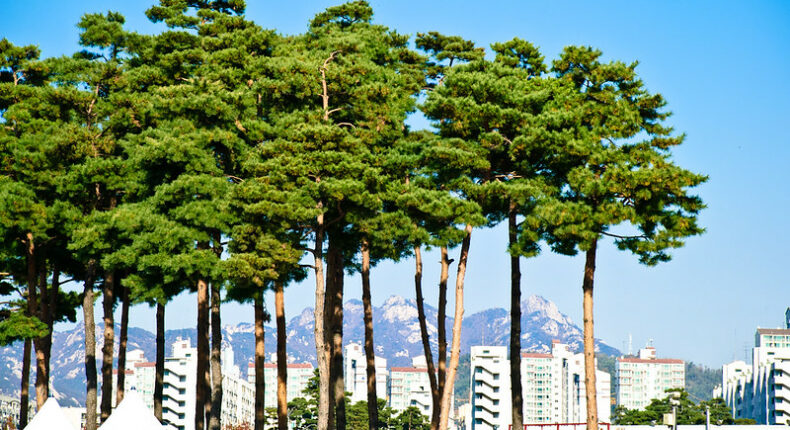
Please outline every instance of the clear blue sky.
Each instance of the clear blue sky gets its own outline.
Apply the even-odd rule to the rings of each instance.
[[[434,30],[471,39],[483,47],[518,36],[536,43],[550,60],[567,44],[586,44],[602,49],[606,59],[641,62],[638,70],[651,91],[663,93],[674,115],[670,122],[689,138],[674,154],[678,164],[711,177],[699,191],[709,207],[700,218],[708,232],[675,253],[674,261],[655,268],[641,267],[632,256],[616,251],[609,242],[599,253],[595,303],[596,335],[622,350],[630,332],[636,348],[652,338],[660,356],[676,357],[715,366],[743,356],[745,348],[752,346],[755,327],[778,327],[790,302],[790,284],[787,278],[790,199],[790,85],[790,2],[680,1],[645,2],[625,1],[448,1],[373,1],[375,21],[409,34]],[[35,1],[5,2],[0,19],[0,35],[17,44],[39,44],[45,56],[68,54],[77,49],[76,23],[82,13],[116,10],[126,14],[129,28],[144,32],[156,31],[143,15],[147,1]],[[490,307],[509,305],[509,267],[505,252],[506,231],[500,228],[473,234],[466,288],[466,315]],[[523,264],[523,294],[539,294],[557,303],[561,310],[580,323],[582,260],[545,254]],[[249,1],[248,16],[261,25],[291,34],[303,31],[312,15],[340,1]],[[396,264],[385,264],[373,271],[373,300],[377,305],[392,293],[413,297],[413,260]],[[167,323],[171,328],[189,326],[195,321],[194,296],[184,295],[169,307]],[[291,286],[285,299],[290,316],[313,302],[311,278],[302,284]],[[228,323],[252,320],[253,312],[248,306],[227,305],[223,318]],[[133,309],[132,324],[151,329],[154,323],[153,313],[142,306]],[[426,255],[426,283],[437,280],[439,256]],[[358,277],[346,280],[347,297],[360,297]],[[428,293],[428,300],[435,303],[437,295]]]

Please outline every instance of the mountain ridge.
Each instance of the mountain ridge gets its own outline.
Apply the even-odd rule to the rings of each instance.
[[[411,358],[424,355],[415,300],[394,295],[387,298],[382,305],[374,308],[374,335],[376,354],[387,359],[389,367],[411,365]],[[542,297],[534,295],[522,300],[522,350],[549,353],[552,340],[557,339],[570,345],[571,349],[580,351],[582,347],[582,330],[552,302]],[[80,405],[84,396],[84,324],[80,323],[68,330],[53,333],[52,364],[52,393],[64,407]],[[462,356],[473,345],[507,346],[509,342],[510,316],[505,308],[490,308],[465,317],[462,325],[461,342]],[[313,308],[307,307],[287,322],[288,362],[315,362],[315,354],[313,328]],[[254,351],[254,327],[252,323],[243,323],[222,326],[223,346],[232,346],[236,365],[246,371],[246,363],[252,360]],[[21,377],[21,342],[0,348],[0,393],[17,396]],[[344,302],[344,343],[362,343],[364,339],[363,308],[361,301],[355,299]],[[155,358],[155,335],[141,328],[129,327],[127,350],[142,349],[147,360]],[[196,332],[194,328],[166,329],[167,356],[171,344],[180,338],[187,339],[196,345]],[[437,350],[436,308],[426,304],[425,310],[432,349]],[[272,359],[276,346],[275,329],[270,326],[265,326],[265,346],[267,361]],[[609,355],[619,355],[620,351],[596,338],[596,350]],[[102,324],[97,321],[97,365],[101,365],[101,348]],[[452,318],[447,318],[448,343],[451,339]],[[116,334],[115,354],[117,359],[118,339]]]

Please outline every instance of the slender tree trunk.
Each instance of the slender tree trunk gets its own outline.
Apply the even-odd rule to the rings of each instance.
[[[585,265],[583,285],[583,333],[585,376],[585,385],[587,416],[587,430],[597,430],[598,420],[595,363],[593,309],[593,291],[596,256],[597,240],[592,242],[591,247],[587,250]]]
[[[454,385],[460,354],[460,346],[461,330],[464,310],[463,306],[464,300],[464,283],[469,249],[471,240],[472,226],[467,224],[465,229],[466,233],[462,243],[456,278],[455,307],[450,360],[446,381],[442,395],[442,407],[440,417],[439,430],[447,430]]]
[[[420,246],[414,247],[415,259],[415,279],[416,301],[418,312],[418,319],[420,326],[421,336],[424,352],[426,359],[427,368],[432,397],[431,430],[436,430],[438,426],[440,407],[440,393],[438,389],[436,374],[436,370],[434,366],[429,336],[427,329],[427,322],[424,307],[424,299],[422,291],[422,273],[423,267]]]
[[[47,338],[51,336],[49,329],[47,334],[33,341],[35,349],[36,363],[36,378],[35,385],[37,410],[41,408],[48,397],[49,380],[46,349]],[[46,264],[42,262],[38,268],[38,291],[41,293],[39,298],[37,294],[29,296],[34,299],[33,306],[37,305],[37,316],[43,323],[48,323],[49,319],[49,298],[47,292],[47,277]]]
[[[265,351],[264,322],[266,318],[263,302],[263,291],[259,291],[255,296],[254,303],[255,333],[255,354],[254,358],[255,378],[255,417],[254,430],[264,430],[266,425],[265,406],[265,377],[264,373]]]
[[[59,268],[55,265],[52,276],[52,284],[50,288],[48,300],[49,302],[47,316],[48,333],[46,338],[45,349],[45,360],[47,379],[49,381],[51,374],[51,353],[53,341],[54,329],[54,324],[57,310],[60,281],[59,282],[60,272]],[[47,387],[47,398],[49,395],[49,387]]]
[[[206,375],[208,371],[209,351],[209,344],[208,340],[209,330],[209,298],[208,285],[206,280],[200,279],[197,283],[197,357],[196,380],[195,425],[195,430],[204,430],[206,419],[206,405],[209,400],[209,385],[206,379]]]
[[[277,372],[278,376],[277,391],[277,406],[278,430],[288,430],[287,392],[287,355],[286,346],[287,342],[285,313],[284,310],[284,299],[283,284],[281,280],[275,283],[275,303],[277,338]]]
[[[332,297],[331,304],[331,339],[330,384],[333,396],[336,430],[346,430],[345,390],[343,368],[343,299],[344,287],[343,270],[344,258],[342,252],[338,248],[332,237],[329,238],[328,261],[332,264],[327,269],[333,281],[329,284],[332,288],[331,293]]]
[[[157,301],[156,310],[156,353],[155,374],[154,397],[154,415],[161,423],[163,414],[162,406],[163,396],[163,382],[165,358],[165,306],[161,303]]]
[[[102,372],[101,403],[101,422],[103,422],[110,416],[112,409],[113,384],[112,379],[114,344],[114,318],[113,311],[115,299],[114,294],[115,282],[115,275],[113,271],[108,271],[105,275],[103,290],[103,320],[104,328],[103,332],[102,363],[101,374]]]
[[[326,283],[324,309],[324,343],[326,360],[328,368],[328,393],[327,397],[329,406],[327,426],[328,430],[335,430],[336,424],[335,405],[334,374],[335,370],[332,365],[332,360],[333,330],[334,324],[333,320],[334,312],[334,291],[333,287],[335,280],[333,274],[333,264],[329,255],[327,261]]]
[[[94,315],[94,297],[93,284],[95,280],[95,261],[90,261],[88,267],[88,274],[84,283],[83,302],[83,315],[85,330],[85,336],[84,340],[85,346],[86,403],[86,425],[85,430],[96,430],[97,424],[97,379],[96,356],[96,339]]]
[[[211,378],[211,407],[209,425],[209,430],[221,430],[222,388],[221,344],[222,346],[221,321],[220,308],[221,300],[219,286],[216,282],[211,282]]]
[[[366,368],[367,386],[367,400],[369,429],[378,429],[378,408],[377,397],[375,355],[373,329],[373,321],[371,297],[370,284],[370,253],[369,244],[367,239],[363,239],[361,248],[362,258],[362,266],[361,270],[362,284],[362,297],[364,312]]]
[[[447,296],[447,286],[449,274],[449,267],[452,262],[448,257],[448,251],[446,246],[441,247],[441,267],[439,287],[439,297],[437,319],[438,341],[438,355],[437,359],[438,371],[438,375],[437,382],[439,393],[443,392],[446,381],[447,343],[446,318]]]
[[[27,256],[26,254],[28,292],[27,290],[27,314],[32,317],[37,315],[37,300],[35,246],[34,239],[32,233],[27,233]],[[27,425],[29,402],[29,386],[32,345],[32,339],[25,339],[24,346],[22,368],[21,394],[20,399],[20,424],[23,420],[25,424],[20,427],[23,428]]]
[[[521,373],[521,289],[520,256],[512,253],[517,241],[517,214],[515,204],[511,200],[509,211],[509,226],[508,237],[511,250],[511,320],[510,343],[510,372],[512,415],[512,430],[523,430],[523,395]]]
[[[31,356],[32,350],[31,339],[25,337],[23,344],[22,371],[20,393],[20,399],[19,428],[24,429],[28,423],[29,397],[29,386],[30,382],[29,378],[30,374]]]
[[[122,309],[118,357],[118,367],[116,394],[116,405],[120,404],[124,397],[125,389],[126,359],[129,310],[129,291],[127,287],[122,287],[122,293],[121,299]]]
[[[313,252],[316,288],[315,286],[314,331],[314,337],[319,375],[318,411],[317,430],[328,430],[330,421],[329,384],[329,363],[326,344],[325,309],[325,285],[323,265],[324,221],[323,213],[317,216],[317,224],[315,246]],[[322,209],[323,205],[319,202],[318,209]]]

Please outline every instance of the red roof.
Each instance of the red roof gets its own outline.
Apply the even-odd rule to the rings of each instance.
[[[391,367],[390,371],[393,372],[413,372],[417,373],[422,372],[426,372],[427,374],[427,368],[405,367]]]
[[[156,363],[152,362],[143,362],[139,363],[135,363],[134,366],[135,367],[155,367],[156,365]]]
[[[125,373],[126,375],[130,375],[134,374],[134,371],[132,370],[126,370]],[[113,372],[113,374],[118,374],[118,370],[116,369],[114,369]]]
[[[685,361],[678,359],[666,359],[668,358],[662,359],[657,358],[655,359],[645,359],[626,357],[618,357],[616,361],[627,363],[648,363],[665,364],[683,364]]]
[[[525,352],[527,353],[523,353],[520,355],[524,358],[553,358],[552,354],[542,353],[537,353]]]

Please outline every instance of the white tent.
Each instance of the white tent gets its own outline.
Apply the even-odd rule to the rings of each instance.
[[[164,430],[169,428],[161,424],[156,418],[151,410],[147,408],[140,397],[135,391],[125,393],[124,398],[104,423],[99,428],[99,430]]]
[[[58,403],[54,398],[50,397],[44,404],[25,428],[24,430],[74,430],[69,420],[60,407]]]

